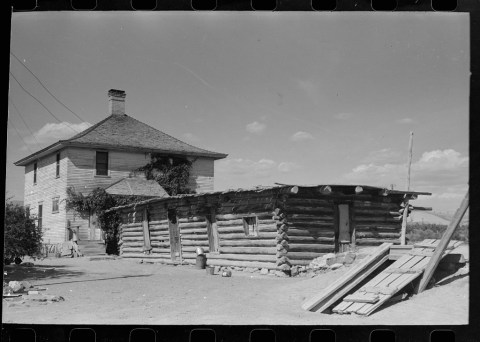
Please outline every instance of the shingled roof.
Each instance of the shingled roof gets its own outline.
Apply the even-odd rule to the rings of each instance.
[[[15,165],[19,166],[23,166],[35,159],[51,153],[62,148],[67,146],[101,148],[119,150],[146,152],[165,153],[173,155],[182,155],[207,157],[215,159],[220,159],[225,158],[228,154],[213,152],[190,145],[154,128],[131,117],[125,114],[119,115],[115,113],[110,116],[69,139],[59,141],[16,162]]]

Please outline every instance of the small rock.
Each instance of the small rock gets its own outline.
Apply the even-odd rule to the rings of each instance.
[[[27,289],[35,287],[30,283],[27,281],[21,281],[21,284],[25,287],[23,288]]]
[[[344,258],[344,264],[351,264],[355,261],[356,257],[356,254],[354,253],[347,253]]]
[[[248,267],[244,270],[247,272],[253,273],[255,269],[250,267]]]
[[[267,275],[269,272],[270,271],[266,268],[262,268],[260,271],[260,274],[265,275]]]
[[[231,277],[232,274],[231,271],[227,270],[222,272],[222,277]]]
[[[24,289],[25,288],[21,282],[15,281],[10,281],[8,285],[12,290],[15,293],[22,292]]]
[[[343,264],[341,263],[334,263],[336,264],[332,264],[330,267],[331,270],[334,270],[339,268],[343,266]]]
[[[299,267],[297,266],[292,266],[290,272],[291,270],[291,276],[293,277],[298,275],[299,273]]]

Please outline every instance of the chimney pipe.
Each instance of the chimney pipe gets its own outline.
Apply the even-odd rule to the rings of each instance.
[[[112,115],[124,115],[125,113],[125,98],[126,96],[125,91],[121,90],[111,89],[108,92],[109,110],[109,114]]]

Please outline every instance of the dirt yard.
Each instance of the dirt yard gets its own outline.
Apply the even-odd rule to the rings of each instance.
[[[240,325],[258,324],[277,325],[344,325],[433,325],[468,324],[469,278],[465,268],[419,295],[415,295],[404,301],[382,308],[368,317],[359,316],[322,314],[303,311],[300,306],[304,299],[316,293],[343,274],[348,268],[344,267],[312,278],[297,277],[287,278],[233,271],[232,277],[222,277],[218,275],[207,275],[205,270],[199,270],[191,266],[171,266],[156,264],[140,264],[134,261],[118,260],[90,261],[86,258],[52,259],[34,262],[36,266],[28,267],[11,265],[4,267],[4,280],[27,280],[36,286],[46,288],[44,293],[61,296],[66,300],[58,302],[21,302],[21,298],[10,298],[3,301],[3,323],[53,324],[165,324],[210,325],[217,324]],[[458,251],[468,257],[468,246],[460,246]]]

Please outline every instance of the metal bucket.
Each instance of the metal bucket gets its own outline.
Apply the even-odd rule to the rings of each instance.
[[[206,267],[206,259],[207,259],[205,255],[198,255],[196,258],[196,262],[195,267],[198,269],[205,269]]]
[[[209,275],[214,275],[214,267],[212,266],[207,266],[206,269],[206,273]]]

